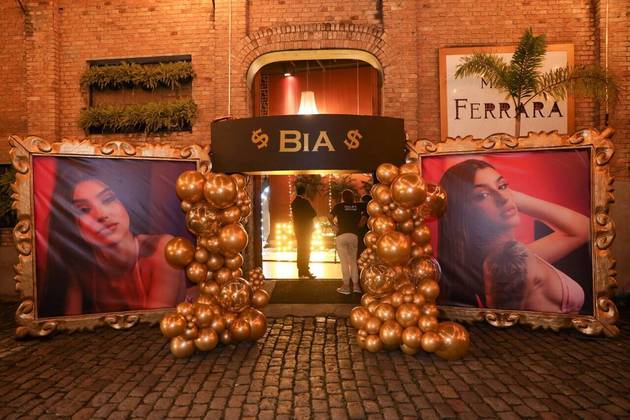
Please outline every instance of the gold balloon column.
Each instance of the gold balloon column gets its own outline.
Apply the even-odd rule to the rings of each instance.
[[[248,237],[242,224],[251,212],[251,201],[245,190],[245,177],[238,174],[232,175],[186,171],[177,178],[176,193],[182,201],[181,208],[186,214],[186,227],[197,236],[197,246],[184,237],[175,237],[168,242],[165,248],[165,255],[170,264],[185,270],[188,280],[199,285],[199,297],[195,303],[184,302],[177,305],[176,311],[166,314],[160,322],[161,331],[170,340],[170,348],[173,355],[181,358],[191,356],[195,350],[209,351],[215,348],[219,342],[227,344],[248,340],[256,341],[266,333],[266,316],[258,310],[269,302],[269,294],[262,288],[264,280],[261,267],[250,270],[248,280],[243,279],[243,258],[241,252],[247,245]]]
[[[438,309],[435,302],[439,294],[440,267],[432,254],[430,231],[426,223],[440,217],[446,209],[446,194],[439,186],[425,183],[420,174],[416,163],[407,163],[399,167],[386,163],[377,168],[376,176],[379,182],[371,190],[373,199],[368,203],[367,210],[369,215],[368,226],[370,230],[365,236],[364,240],[367,247],[360,256],[361,284],[365,293],[362,297],[360,306],[353,308],[350,317],[351,324],[358,330],[357,341],[360,347],[372,352],[399,348],[407,354],[414,354],[421,349],[427,352],[434,352],[440,357],[451,360],[464,356],[469,350],[469,335],[464,327],[454,322],[437,323]]]

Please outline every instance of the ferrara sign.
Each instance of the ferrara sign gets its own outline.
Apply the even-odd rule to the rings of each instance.
[[[405,152],[405,133],[402,119],[385,117],[346,115],[301,115],[279,116],[224,120],[213,123],[211,127],[211,156],[213,172],[273,173],[309,171],[336,171],[371,172],[380,164],[384,162],[399,164],[403,163]]]

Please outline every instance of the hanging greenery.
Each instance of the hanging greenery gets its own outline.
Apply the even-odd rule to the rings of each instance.
[[[120,106],[113,105],[89,108],[81,112],[79,124],[86,132],[91,133],[99,132],[112,133],[140,132],[149,133],[190,130],[197,114],[197,105],[190,99],[169,102],[153,102],[144,104]]]
[[[9,165],[0,165],[0,228],[14,227],[17,221],[16,212],[11,208],[12,202],[12,197],[11,199],[12,192],[11,185],[15,180],[15,169]]]
[[[358,192],[354,184],[353,184],[351,175],[343,175],[339,176],[334,176],[330,184],[330,194],[332,199],[335,204],[341,201],[341,195],[344,190],[351,190],[354,194],[356,199]]]
[[[81,77],[81,85],[86,88],[91,88],[100,90],[109,89],[131,88],[137,86],[150,90],[153,90],[159,87],[167,87],[173,89],[177,88],[183,83],[188,82],[195,77],[191,62],[184,61],[139,65],[141,64],[123,62],[117,65],[97,66],[90,67]]]

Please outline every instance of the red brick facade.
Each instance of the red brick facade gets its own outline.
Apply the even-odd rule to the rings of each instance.
[[[0,104],[0,139],[12,134],[33,134],[49,139],[85,137],[77,122],[80,110],[87,105],[87,93],[80,89],[79,79],[89,59],[191,54],[197,77],[193,84],[193,97],[199,106],[199,116],[193,132],[160,136],[161,141],[206,142],[209,138],[209,127],[211,120],[230,112],[237,117],[251,115],[251,96],[247,89],[245,75],[252,61],[263,53],[282,50],[336,48],[356,49],[371,52],[384,68],[383,107],[385,115],[403,117],[410,137],[439,138],[438,49],[442,47],[514,44],[527,26],[537,33],[546,33],[549,43],[574,43],[576,64],[605,63],[607,50],[609,68],[619,79],[625,90],[609,122],[617,129],[616,141],[618,150],[613,169],[618,178],[630,178],[628,169],[630,121],[628,98],[629,47],[626,2],[619,0],[604,2],[562,0],[542,3],[525,0],[507,3],[486,1],[468,2],[445,0],[440,2],[355,0],[345,2],[331,1],[235,0],[231,2],[187,1],[60,1],[5,0],[0,7],[2,27],[0,58],[2,89]],[[604,113],[590,100],[577,99],[576,104],[576,127],[602,126]],[[228,105],[228,47],[232,38],[230,97]],[[0,161],[8,161],[6,139],[0,141]],[[144,135],[124,135],[129,140],[145,140]],[[606,21],[608,25],[608,43],[606,49]]]

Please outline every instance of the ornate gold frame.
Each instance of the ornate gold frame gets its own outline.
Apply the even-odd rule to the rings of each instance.
[[[28,137],[24,139],[16,136],[9,137],[11,162],[16,170],[16,180],[13,186],[13,207],[17,212],[18,222],[13,232],[19,259],[14,267],[15,273],[16,290],[20,293],[21,302],[16,312],[16,336],[46,336],[57,330],[82,330],[107,325],[115,329],[124,329],[129,328],[140,322],[154,323],[159,321],[170,308],[154,310],[114,313],[105,313],[42,319],[36,318],[36,308],[35,249],[33,199],[32,157],[36,155],[61,156],[101,157],[114,158],[189,160],[197,162],[197,169],[204,172],[210,169],[208,150],[197,145],[149,144],[132,144],[120,141],[113,141],[102,144],[94,143],[89,140],[64,140],[51,143],[38,137]]]
[[[614,152],[613,144],[610,139],[614,131],[611,127],[600,132],[594,129],[581,130],[572,135],[560,135],[556,132],[544,133],[531,133],[526,137],[516,138],[507,134],[496,134],[483,139],[475,139],[470,136],[464,137],[448,138],[443,142],[436,143],[425,139],[419,139],[409,145],[408,159],[421,159],[425,156],[515,151],[555,150],[563,148],[582,148],[587,147],[591,149],[591,242],[593,269],[593,283],[594,315],[565,315],[554,313],[452,307],[446,306],[440,307],[443,315],[450,319],[470,322],[484,320],[495,327],[508,327],[518,323],[530,325],[534,328],[544,328],[556,331],[561,328],[572,327],[587,335],[617,336],[620,330],[614,324],[618,318],[617,308],[610,299],[610,289],[616,285],[615,261],[611,255],[610,247],[615,236],[615,227],[609,213],[610,204],[614,201],[613,194],[613,178],[610,174],[609,164]]]

